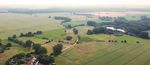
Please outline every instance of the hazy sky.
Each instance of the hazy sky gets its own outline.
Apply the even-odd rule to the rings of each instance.
[[[73,7],[88,6],[150,6],[150,0],[0,0],[0,7]]]

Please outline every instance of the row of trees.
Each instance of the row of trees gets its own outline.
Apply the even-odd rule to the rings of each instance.
[[[85,26],[85,24],[80,24],[73,26],[70,24],[66,25],[63,26],[67,29],[69,29],[74,28],[80,26]]]
[[[4,51],[9,49],[12,45],[11,43],[8,43],[5,45],[0,42],[0,53],[3,53]]]
[[[24,33],[20,33],[20,37],[32,37],[36,35],[42,34],[42,31],[38,31],[36,32],[32,32]]]
[[[98,24],[94,21],[87,21],[87,26],[94,26],[94,27]]]
[[[104,17],[100,17],[98,18],[104,21],[114,21],[112,20],[116,18],[114,17],[102,16]]]
[[[103,27],[96,27],[92,30],[88,30],[87,33],[88,35],[97,34],[104,33],[105,34],[109,32],[109,31],[105,30],[107,29]],[[110,32],[110,33],[111,33],[112,32]]]
[[[26,47],[31,48],[31,47],[33,44],[34,43],[30,40],[28,40],[25,42],[22,41],[17,39],[16,36],[16,35],[11,36],[13,37],[8,37],[8,41],[10,41],[18,44],[24,47]]]
[[[61,25],[62,23],[71,22],[72,19],[71,19],[67,17],[55,16],[54,19],[58,20],[62,20]]]

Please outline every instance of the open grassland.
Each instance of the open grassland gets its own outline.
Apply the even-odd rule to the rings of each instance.
[[[56,63],[59,65],[147,65],[149,64],[150,56],[149,57],[150,51],[149,52],[150,48],[150,46],[149,45],[141,44],[133,44],[135,43],[131,44],[127,43],[126,44],[122,43],[102,43],[90,42],[88,43],[80,44],[71,49],[66,50],[68,51],[63,52],[60,56],[56,58]]]
[[[24,42],[27,42],[25,41],[30,40],[37,44],[43,44],[49,40],[47,40],[43,39],[34,37],[22,37],[18,39]]]
[[[150,43],[150,40],[148,39],[144,39],[140,38],[127,35],[120,36],[110,35],[102,34],[98,34],[96,35],[86,35],[82,38],[88,38],[94,40],[103,40],[107,42],[109,41],[107,40],[117,40],[118,42],[119,43],[124,40],[127,40],[128,43],[136,43],[136,41],[140,41],[138,42],[145,44]]]
[[[43,38],[54,39],[61,39],[65,34],[65,30],[63,29],[54,29],[56,30],[49,31],[45,31],[43,34],[35,36],[35,37],[39,38]]]
[[[1,38],[5,38],[13,34],[16,34],[23,33],[31,31],[31,32],[39,30],[46,31],[52,30],[60,28],[62,28],[62,27],[59,23],[61,22],[56,21],[53,19],[48,18],[49,15],[50,17],[50,14],[35,14],[31,15],[27,14],[20,14],[4,13],[0,13],[0,24],[1,22],[0,27],[0,36]]]

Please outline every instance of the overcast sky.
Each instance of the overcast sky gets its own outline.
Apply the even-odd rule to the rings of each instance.
[[[0,7],[76,7],[85,6],[83,7],[88,6],[116,6],[114,7],[119,6],[132,6],[136,7],[137,5],[137,7],[142,6],[150,6],[150,0],[0,0]]]

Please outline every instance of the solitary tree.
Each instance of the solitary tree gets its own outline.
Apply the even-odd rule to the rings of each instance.
[[[62,44],[58,44],[54,46],[53,49],[53,55],[56,56],[57,56],[62,53],[63,45]]]
[[[18,36],[14,35],[13,34],[12,38],[16,38]]]
[[[54,57],[49,56],[44,54],[45,55],[41,55],[37,58],[39,59],[39,63],[41,63],[45,65],[49,65],[55,62],[55,61]]]
[[[2,43],[0,43],[0,46],[2,46]]]
[[[41,45],[39,48],[35,48],[35,53],[38,54],[46,54],[47,53],[47,49],[45,47],[41,47]]]
[[[69,41],[72,40],[72,36],[67,36],[66,39],[67,40]]]
[[[11,47],[13,45],[11,43],[7,43],[6,46],[7,47]]]
[[[74,28],[73,30],[74,34],[78,35],[76,34],[78,34],[78,30]]]
[[[26,46],[27,47],[31,47],[33,43],[31,40],[27,40],[26,43],[25,47]]]
[[[33,44],[33,49],[37,50],[36,49],[38,50],[41,46],[40,44]]]
[[[136,43],[141,43],[138,41],[136,41]]]
[[[124,43],[127,43],[127,40],[124,40]]]
[[[23,37],[25,35],[22,33],[20,33],[20,37]]]
[[[89,35],[93,34],[93,31],[92,30],[88,30],[87,33]]]

